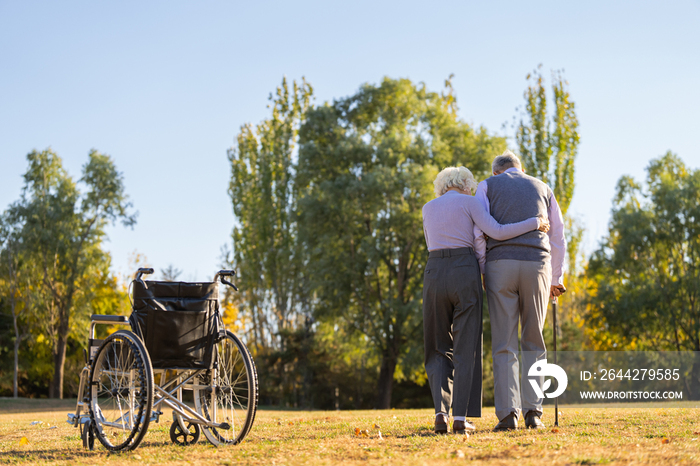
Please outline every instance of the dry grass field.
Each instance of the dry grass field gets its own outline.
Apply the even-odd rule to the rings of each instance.
[[[687,402],[672,408],[583,408],[579,406],[561,407],[560,428],[552,428],[553,408],[546,409],[544,420],[549,427],[542,431],[519,430],[507,433],[492,433],[496,420],[492,408],[486,408],[484,417],[476,420],[477,432],[467,437],[451,435],[437,436],[432,433],[433,416],[430,410],[356,411],[296,411],[260,410],[251,433],[240,446],[213,448],[202,437],[197,445],[183,447],[173,445],[169,438],[170,416],[162,417],[160,424],[152,424],[142,444],[133,452],[109,454],[97,441],[94,451],[83,451],[78,431],[65,422],[66,414],[75,407],[72,401],[0,399],[0,464],[110,465],[133,464],[191,464],[240,465],[353,464],[372,465],[395,464],[421,465],[450,464],[586,465],[599,464],[700,464],[700,404]],[[356,434],[357,430],[367,430],[368,436]]]

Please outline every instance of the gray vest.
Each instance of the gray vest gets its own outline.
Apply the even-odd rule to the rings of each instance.
[[[513,170],[487,179],[487,195],[490,205],[490,213],[500,224],[506,224],[518,222],[541,215],[547,218],[552,191],[545,183],[520,171]],[[487,242],[486,260],[490,261],[508,259],[512,260],[533,261],[550,260],[550,247],[548,235],[542,231],[536,230],[508,240],[500,241],[489,238]]]

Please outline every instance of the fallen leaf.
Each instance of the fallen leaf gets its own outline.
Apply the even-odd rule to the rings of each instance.
[[[360,435],[361,430],[359,428],[355,428],[355,435],[358,436]]]
[[[20,447],[21,446],[30,444],[27,438],[27,437],[22,437],[19,442]]]
[[[379,425],[375,423],[374,425],[374,429],[380,429],[380,426]]]
[[[457,458],[465,458],[465,453],[461,450],[457,450],[452,452],[452,456],[456,457]]]
[[[700,431],[696,432],[693,432],[693,435],[700,435]]]
[[[559,433],[559,429],[557,428],[552,428],[551,431],[553,433]]]
[[[293,426],[294,424],[291,420],[288,424],[289,426]]]
[[[277,425],[280,426],[283,424],[280,422],[278,422]]]
[[[666,444],[670,443],[670,440],[667,438],[663,438],[661,441],[662,444]]]
[[[365,429],[366,430],[362,430],[361,429],[360,434],[365,437],[369,437],[369,431]]]

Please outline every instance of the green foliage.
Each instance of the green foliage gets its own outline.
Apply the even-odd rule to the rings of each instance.
[[[227,152],[232,168],[229,189],[236,221],[233,231],[233,257],[227,257],[226,262],[237,269],[240,292],[226,297],[224,318],[247,334],[250,347],[261,366],[261,380],[268,385],[261,395],[268,401],[290,406],[310,406],[316,389],[311,386],[309,378],[323,358],[312,343],[311,317],[308,304],[306,279],[303,268],[303,245],[298,241],[297,200],[294,183],[298,133],[313,93],[312,87],[304,80],[289,87],[285,78],[274,96],[270,94],[270,117],[256,126],[248,124],[242,127],[233,148]]]
[[[7,228],[18,247],[15,253],[23,260],[23,271],[32,279],[27,282],[26,294],[31,310],[25,322],[32,327],[33,342],[44,348],[49,347],[53,361],[53,381],[49,388],[49,396],[62,397],[66,352],[83,346],[87,330],[89,313],[105,301],[104,290],[113,290],[115,285],[108,272],[110,257],[102,249],[106,226],[118,220],[127,226],[135,224],[135,216],[128,213],[129,205],[123,187],[123,180],[110,157],[94,150],[89,153],[89,160],[83,167],[83,176],[78,184],[66,173],[57,154],[49,149],[41,152],[34,151],[27,155],[29,166],[24,176],[25,184],[20,200],[11,205],[3,217]],[[75,335],[80,335],[80,342],[75,341]]]
[[[565,216],[574,194],[574,165],[580,139],[578,133],[578,121],[575,110],[575,105],[570,96],[567,83],[560,71],[552,74],[552,87],[554,102],[554,114],[548,118],[546,87],[541,72],[542,64],[527,77],[529,83],[524,95],[526,102],[524,114],[519,122],[516,138],[524,170],[529,174],[540,179],[550,185]]]
[[[312,95],[312,87],[303,79],[300,86],[294,81],[291,92],[285,78],[274,96],[270,95],[271,117],[255,127],[249,124],[242,127],[234,147],[227,152],[232,169],[229,189],[236,221],[233,233],[234,252],[233,259],[239,273],[241,311],[252,318],[252,344],[262,346],[280,345],[279,332],[290,328],[295,323],[295,317],[303,303],[299,253],[297,237],[296,210],[296,199],[294,191],[294,161],[298,130]]]
[[[432,182],[440,169],[452,165],[468,165],[478,177],[488,173],[492,155],[505,146],[503,139],[489,136],[483,128],[477,131],[456,118],[454,97],[448,84],[448,92],[438,95],[408,81],[385,78],[379,86],[365,85],[355,95],[310,110],[301,129],[298,174],[300,235],[309,253],[306,269],[315,295],[314,305],[319,318],[332,320],[364,335],[381,359],[376,407],[389,408],[396,366],[413,351],[421,353],[422,329],[421,299],[423,263],[427,254],[422,228],[421,207],[432,198]]]
[[[680,158],[670,152],[651,162],[647,169],[646,187],[627,176],[622,177],[618,183],[608,235],[589,261],[588,276],[591,280],[590,317],[591,331],[599,348],[608,349],[700,351],[700,273],[700,171],[687,168]]]
[[[450,165],[468,165],[479,178],[488,175],[492,156],[505,148],[505,139],[491,136],[482,128],[476,130],[456,118],[456,99],[449,79],[442,94],[432,93],[405,80],[385,79],[380,86],[364,85],[356,95],[311,108],[312,89],[305,81],[289,89],[286,79],[270,99],[271,116],[256,126],[244,125],[228,155],[233,170],[229,189],[237,221],[233,233],[234,252],[226,261],[238,269],[241,294],[226,297],[225,305],[247,337],[266,383],[262,395],[267,401],[288,405],[338,406],[388,406],[394,380],[399,392],[398,402],[417,390],[429,401],[422,364],[421,269],[426,253],[421,216],[422,205],[432,198],[432,181],[439,170]],[[361,387],[354,391],[345,388],[351,381]],[[375,386],[381,387],[377,403]]]

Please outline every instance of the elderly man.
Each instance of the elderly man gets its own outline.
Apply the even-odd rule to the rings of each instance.
[[[532,231],[509,240],[501,241],[484,237],[482,231],[474,226],[475,252],[482,270],[489,308],[492,336],[492,347],[496,414],[499,420],[496,431],[517,429],[521,411],[525,411],[525,425],[529,428],[542,428],[542,402],[526,379],[528,368],[537,361],[546,357],[546,349],[542,333],[549,297],[556,299],[565,289],[563,285],[563,267],[566,245],[561,212],[552,191],[545,183],[524,173],[519,158],[507,150],[503,155],[495,157],[492,166],[493,176],[479,184],[475,196],[498,223],[505,224],[521,221],[530,217],[545,216],[550,220],[549,232]],[[518,353],[518,324],[522,326],[520,343],[523,353],[523,378],[520,384]]]

